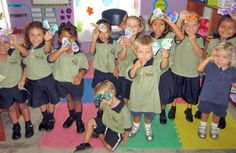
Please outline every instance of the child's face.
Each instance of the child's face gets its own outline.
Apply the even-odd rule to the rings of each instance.
[[[1,55],[6,54],[7,54],[7,53],[10,48],[10,44],[9,43],[5,43],[1,41],[0,42],[0,54],[3,54]]]
[[[165,30],[165,21],[158,19],[157,19],[153,21],[151,25],[151,27],[156,36],[159,37],[162,35]]]
[[[132,30],[133,36],[136,36],[140,31],[141,33],[141,29],[140,22],[136,19],[132,18],[128,18],[126,21],[126,25],[124,26],[131,28]]]
[[[99,35],[98,36],[101,41],[105,43],[106,42],[108,42],[111,32],[110,30],[106,30],[106,32],[99,32]],[[108,28],[107,27],[107,29],[108,29]]]
[[[36,47],[40,45],[44,40],[44,33],[43,29],[37,28],[33,28],[29,30],[29,35],[28,33],[31,44],[32,42],[33,47]]]
[[[232,37],[236,32],[236,23],[234,21],[230,20],[224,20],[224,22],[223,20],[219,26],[218,31],[218,32],[221,38],[226,39]]]
[[[59,41],[62,42],[62,38],[65,37],[66,38],[71,42],[75,42],[75,37],[73,37],[70,33],[66,31],[62,31],[59,37]]]
[[[184,27],[185,31],[188,35],[191,34],[196,34],[198,30],[199,26],[199,22],[196,20],[192,20],[194,21],[191,21],[185,24]]]
[[[222,50],[220,51],[216,51],[214,57],[215,55],[215,62],[217,66],[223,68],[228,67],[231,61],[231,57],[232,58],[230,53],[231,52]]]
[[[152,58],[153,54],[152,52],[152,48],[153,47],[149,46],[140,45],[137,49],[136,54],[138,59],[142,60],[142,62],[146,63],[148,61]]]
[[[111,91],[103,90],[100,91],[96,93],[98,94],[95,95],[95,99],[98,101],[102,102],[109,106],[111,106],[113,101],[113,95]]]

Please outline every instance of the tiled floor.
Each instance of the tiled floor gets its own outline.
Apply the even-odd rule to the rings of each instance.
[[[0,153],[73,153],[73,149],[69,149],[49,148],[41,148],[39,145],[40,138],[42,137],[43,132],[39,132],[37,129],[38,125],[41,120],[41,114],[38,109],[31,109],[32,121],[34,123],[35,127],[35,133],[33,137],[29,139],[24,138],[24,124],[22,118],[20,121],[22,129],[21,134],[22,132],[22,137],[20,140],[14,141],[11,138],[11,132],[12,132],[11,128],[12,126],[10,122],[6,113],[1,114],[2,118],[3,118],[5,130],[7,138],[7,140],[3,142],[0,142]],[[118,152],[125,153],[158,153],[209,153],[236,153],[236,141],[235,144],[235,150],[197,150],[199,151],[193,150],[123,150],[125,151],[118,150],[114,152],[120,153]],[[92,150],[83,151],[83,152],[90,153],[101,153],[108,152],[105,150],[94,149]],[[231,105],[230,104],[229,110],[235,119],[236,119],[236,108]]]

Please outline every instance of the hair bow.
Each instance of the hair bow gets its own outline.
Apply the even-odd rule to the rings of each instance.
[[[231,7],[232,8],[226,8],[218,9],[218,12],[216,13],[223,15],[232,14],[230,13],[236,12],[236,3],[233,3]]]
[[[169,38],[165,38],[167,39],[164,39],[161,43],[157,42],[154,43],[152,48],[154,56],[155,55],[156,55],[159,50],[163,48],[164,49],[169,50],[171,48],[172,44],[173,43],[171,43],[173,39]]]
[[[70,47],[72,47],[72,51],[74,52],[78,52],[79,51],[79,47],[76,42],[72,42],[72,43],[67,39],[69,38],[63,37],[62,40],[62,47],[72,46]]]
[[[43,27],[48,30],[49,30],[49,31],[53,36],[58,30],[58,26],[55,24],[53,24],[50,26],[48,21],[46,20],[44,20],[43,23]]]

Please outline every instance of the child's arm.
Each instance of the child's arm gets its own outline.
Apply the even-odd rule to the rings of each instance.
[[[27,76],[26,78],[26,70],[25,66],[21,69],[23,69],[22,72],[22,74],[20,82],[18,84],[18,89],[23,89],[26,81]]]
[[[91,44],[89,49],[89,53],[93,55],[94,53],[95,55],[96,49],[96,43],[99,35],[99,31],[97,27],[95,30],[94,28],[93,35],[93,36]]]
[[[184,39],[184,35],[182,31],[180,29],[175,23],[168,19],[164,19],[170,26],[175,34],[176,34],[176,40],[180,41]]]
[[[212,56],[207,57],[205,60],[204,60],[198,64],[197,69],[198,72],[203,72],[206,66],[209,62],[214,60],[214,57]]]
[[[46,32],[44,37],[45,43],[44,47],[44,51],[46,54],[51,52],[52,50],[52,39],[53,37],[51,33],[47,32]]]
[[[127,51],[127,39],[129,38],[125,38],[125,37],[121,39],[120,43],[121,49],[118,54],[118,58],[121,60],[125,59]]]
[[[113,76],[118,77],[119,71],[119,63],[118,59],[115,59],[115,67],[113,72]]]
[[[123,134],[121,144],[126,144],[128,137],[130,131],[125,130],[125,132]]]
[[[189,38],[193,46],[195,52],[198,57],[203,57],[204,55],[204,51],[203,50],[199,45],[197,41],[196,36],[195,34],[189,34]]]
[[[183,23],[187,16],[188,12],[189,11],[184,10],[180,12],[179,18],[176,24],[178,28],[182,31],[182,27]]]
[[[80,85],[81,81],[86,73],[88,71],[85,69],[80,69],[78,74],[74,76],[72,84],[76,85]]]
[[[232,83],[232,85],[235,89],[236,87],[236,82]]]
[[[163,51],[161,51],[163,59],[162,59],[160,67],[162,71],[163,70],[164,70],[168,68],[169,64],[169,52],[167,50],[163,49],[161,50]]]
[[[57,50],[49,55],[48,58],[48,62],[53,63],[59,58],[61,54],[69,48],[69,46],[65,46],[67,47],[62,47]]]
[[[17,44],[16,40],[16,36],[12,34],[12,35],[9,36],[10,39],[9,43],[13,46],[19,51],[20,51],[21,56],[25,57],[29,55],[29,51],[25,48],[22,46],[18,44]]]
[[[144,65],[142,61],[143,60],[138,59],[132,67],[129,72],[129,76],[130,78],[134,78],[137,74],[137,72],[138,68],[142,67]]]

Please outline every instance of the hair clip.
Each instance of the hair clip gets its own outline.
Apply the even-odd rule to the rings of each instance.
[[[49,31],[53,36],[58,30],[58,26],[55,24],[53,24],[50,26],[48,21],[46,20],[44,20],[43,23],[43,27],[48,30],[49,30]]]

